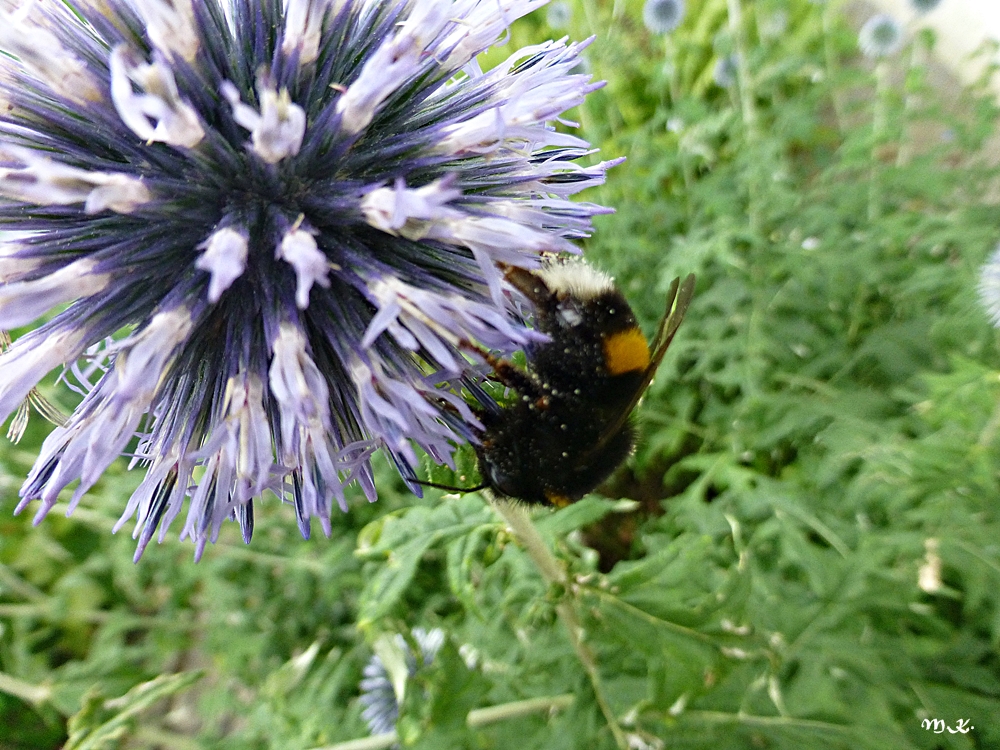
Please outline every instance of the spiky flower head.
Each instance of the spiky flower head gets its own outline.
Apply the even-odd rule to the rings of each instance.
[[[683,20],[686,8],[683,0],[646,0],[643,9],[643,21],[648,30],[655,34],[668,34],[677,28]]]
[[[226,518],[236,518],[248,542],[253,528],[253,499],[269,488],[293,504],[304,536],[314,516],[329,534],[332,503],[345,507],[344,488],[353,480],[374,500],[370,454],[384,448],[414,489],[415,446],[448,463],[457,444],[475,439],[476,418],[454,387],[474,373],[465,352],[468,342],[504,353],[520,348],[533,336],[513,313],[497,262],[530,267],[545,253],[571,251],[601,207],[569,201],[570,195],[602,181],[609,163],[581,166],[589,146],[552,124],[599,85],[571,72],[585,43],[548,42],[517,51],[485,73],[475,58],[503,37],[512,21],[544,4],[545,0],[35,0],[0,16],[0,230],[13,231],[0,251],[0,328],[12,329],[43,321],[0,355],[0,414],[9,416],[44,374],[63,365],[82,383],[84,397],[66,423],[53,429],[20,493],[20,509],[38,499],[40,520],[70,483],[78,480],[70,511],[116,457],[126,450],[148,470],[118,524],[136,516],[137,555],[188,506],[182,537],[194,539],[198,556]]]
[[[940,4],[941,0],[910,0],[911,5],[917,13],[924,14],[929,12],[935,8]]]
[[[904,40],[903,28],[895,18],[887,14],[877,14],[869,19],[862,27],[859,33],[859,46],[862,52],[869,58],[878,58],[893,55],[902,47]]]
[[[372,735],[385,734],[395,730],[399,714],[399,700],[393,678],[380,656],[375,653],[363,670],[364,676],[360,684],[361,691],[360,702],[365,707],[362,713]],[[435,628],[428,631],[422,628],[413,628],[412,635],[420,654],[416,654],[402,635],[397,634],[393,640],[394,649],[403,656],[401,666],[406,670],[400,685],[418,673],[420,669],[430,665],[444,643],[445,635],[443,630]]]

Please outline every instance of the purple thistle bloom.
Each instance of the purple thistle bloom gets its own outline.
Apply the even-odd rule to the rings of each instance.
[[[360,683],[361,693],[359,701],[365,707],[361,716],[366,722],[372,735],[385,734],[395,731],[399,713],[399,703],[391,676],[381,658],[377,654],[372,656],[363,671],[364,676]],[[428,631],[420,627],[412,629],[412,636],[420,650],[419,654],[415,654],[407,641],[398,633],[393,640],[395,647],[401,652],[405,663],[407,677],[413,678],[422,668],[430,666],[445,640],[445,632],[437,627]]]
[[[293,505],[305,537],[315,516],[328,534],[333,501],[345,509],[344,488],[354,480],[375,500],[370,454],[384,448],[415,492],[415,446],[448,463],[457,445],[475,439],[476,419],[455,388],[477,370],[462,352],[468,341],[508,354],[535,336],[516,316],[496,263],[534,267],[542,253],[577,252],[571,240],[586,236],[599,206],[569,200],[579,190],[601,183],[611,162],[580,166],[589,144],[551,126],[600,84],[571,73],[586,43],[548,42],[514,52],[507,61],[484,73],[475,57],[505,35],[511,21],[543,5],[545,0],[91,0],[41,0],[0,15],[0,207],[0,229],[14,233],[0,244],[0,329],[42,322],[0,355],[0,415],[11,415],[43,375],[61,366],[76,374],[85,397],[71,416],[50,434],[20,494],[19,511],[38,499],[37,523],[53,507],[61,490],[77,480],[70,511],[123,451],[148,469],[116,529],[135,515],[136,556],[189,505],[182,533],[201,551],[227,517],[237,519],[248,542],[253,529],[253,500],[268,488]]]

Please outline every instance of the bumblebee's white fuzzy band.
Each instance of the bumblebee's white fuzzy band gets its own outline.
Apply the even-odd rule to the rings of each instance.
[[[592,267],[581,261],[572,260],[556,262],[543,268],[537,274],[553,292],[573,297],[585,301],[615,289],[613,279],[607,274]]]

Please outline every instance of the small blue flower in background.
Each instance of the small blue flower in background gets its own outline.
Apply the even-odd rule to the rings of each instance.
[[[727,55],[717,59],[713,69],[713,81],[719,86],[723,88],[727,88],[731,86],[736,82],[738,74],[737,61],[735,55]]]
[[[910,0],[910,2],[915,11],[922,14],[930,12],[940,4],[941,0]]]
[[[648,30],[655,34],[666,34],[676,29],[683,20],[686,8],[683,0],[646,0],[643,9],[643,21]]]
[[[546,21],[550,28],[555,29],[563,29],[568,28],[572,20],[572,6],[565,0],[553,0],[546,9]]]
[[[511,21],[543,5],[545,0],[81,0],[28,3],[0,19],[0,232],[0,329],[37,325],[0,355],[0,415],[12,414],[43,375],[63,366],[85,396],[74,412],[50,434],[20,493],[19,510],[38,500],[37,522],[53,507],[60,492],[78,479],[70,510],[125,450],[147,471],[117,527],[136,516],[137,555],[188,506],[181,535],[202,551],[228,517],[236,519],[248,542],[253,531],[253,500],[268,488],[292,504],[305,537],[314,517],[328,534],[333,502],[345,509],[344,488],[353,481],[375,500],[370,455],[384,448],[415,492],[416,446],[446,464],[458,444],[474,439],[476,419],[454,387],[476,371],[463,353],[468,340],[503,354],[522,347],[533,335],[511,312],[496,263],[533,266],[543,252],[576,252],[573,240],[587,235],[598,206],[570,201],[571,195],[601,182],[611,162],[581,166],[589,144],[551,124],[600,85],[572,72],[586,43],[549,42],[516,51],[502,64],[483,72],[475,57],[504,36]]]
[[[779,9],[771,13],[762,15],[758,20],[758,30],[762,39],[769,40],[775,40],[784,35],[788,28],[789,20],[788,13],[784,10]]]
[[[862,27],[859,33],[859,46],[862,52],[869,58],[879,58],[893,55],[901,49],[904,41],[904,33],[900,24],[892,16],[885,14],[879,14],[870,18]]]
[[[371,735],[385,734],[395,730],[399,714],[399,704],[392,680],[381,658],[374,654],[363,670],[364,677],[360,684],[361,691],[360,702],[365,706],[361,717],[367,722]],[[430,665],[444,642],[444,631],[437,628],[427,631],[421,628],[413,628],[412,635],[420,650],[419,656],[414,654],[411,648],[402,635],[395,636],[395,644],[402,652],[406,662],[407,676],[412,677],[422,668]]]

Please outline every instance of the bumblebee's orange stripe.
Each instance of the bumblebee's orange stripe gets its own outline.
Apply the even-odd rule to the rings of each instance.
[[[607,337],[604,341],[605,362],[607,369],[611,375],[618,375],[628,372],[645,370],[650,361],[650,353],[645,337],[638,328],[631,328]]]

